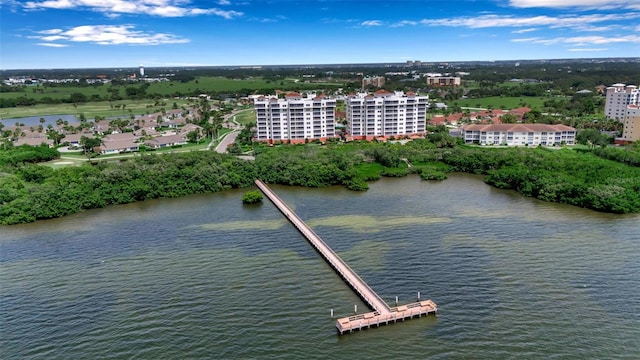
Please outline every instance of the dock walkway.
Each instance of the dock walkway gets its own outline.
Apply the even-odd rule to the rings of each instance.
[[[306,237],[309,242],[334,269],[342,278],[365,302],[374,311],[338,319],[336,326],[340,334],[371,327],[385,324],[437,312],[436,304],[432,301],[428,300],[391,308],[386,303],[380,296],[321,239],[300,217],[261,180],[256,180],[255,183],[258,187],[293,225]]]

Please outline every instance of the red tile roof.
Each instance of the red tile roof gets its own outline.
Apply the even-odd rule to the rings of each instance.
[[[575,128],[560,124],[556,125],[542,124],[471,124],[463,127],[463,130],[467,131],[502,132],[546,132],[569,131],[575,131]]]

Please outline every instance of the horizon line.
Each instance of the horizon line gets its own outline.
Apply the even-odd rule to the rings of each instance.
[[[331,63],[287,64],[266,64],[224,65],[205,65],[201,64],[187,65],[167,65],[145,66],[145,69],[166,68],[267,68],[290,67],[331,67],[354,66],[374,66],[378,65],[383,66],[405,66],[410,62],[419,62],[423,65],[434,64],[460,64],[483,63],[523,62],[570,61],[579,61],[618,60],[634,60],[634,62],[640,62],[640,57],[580,57],[576,58],[549,58],[527,59],[478,60],[425,61],[417,59],[400,62],[381,62],[359,63]],[[0,68],[0,72],[6,71],[63,70],[124,69],[138,69],[140,65],[130,66],[85,67],[53,68]]]

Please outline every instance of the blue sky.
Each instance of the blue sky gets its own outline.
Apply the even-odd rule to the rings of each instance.
[[[0,0],[0,69],[132,67],[142,64],[148,67],[163,66],[313,64],[401,62],[409,60],[436,61],[504,60],[601,57],[640,57],[640,0],[306,0],[129,0]]]

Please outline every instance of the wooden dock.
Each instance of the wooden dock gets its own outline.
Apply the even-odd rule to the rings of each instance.
[[[336,325],[338,332],[343,334],[358,330],[374,327],[425,315],[437,313],[437,306],[433,301],[427,300],[395,307],[389,307],[384,300],[341,259],[306,223],[261,180],[254,181],[258,187],[293,225],[306,237],[309,242],[345,281],[373,311],[366,313],[338,319]]]

